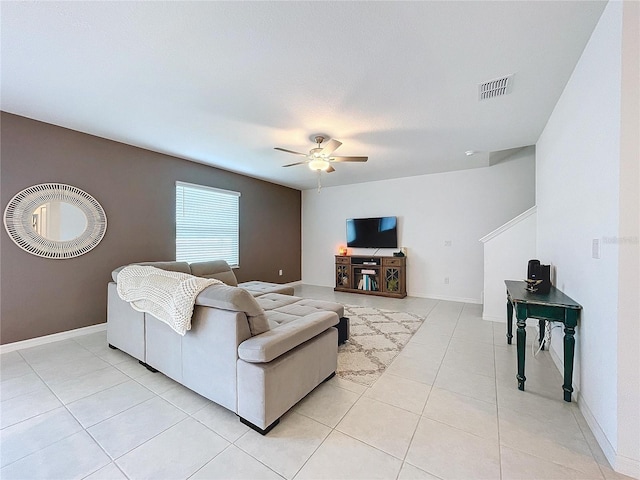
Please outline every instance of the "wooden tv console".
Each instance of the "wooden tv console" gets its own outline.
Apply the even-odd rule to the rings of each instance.
[[[372,256],[349,256],[335,255],[335,291],[366,294],[398,298],[403,298],[407,296],[406,289],[406,257]]]

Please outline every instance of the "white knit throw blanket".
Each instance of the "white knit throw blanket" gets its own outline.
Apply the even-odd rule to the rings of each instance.
[[[191,319],[196,298],[199,293],[207,287],[214,284],[225,284],[219,280],[197,277],[184,273],[168,271],[149,266],[132,265],[124,268],[117,275],[117,292],[122,299],[130,303],[135,310],[148,313],[167,324],[180,335],[185,335],[186,331],[191,330]]]

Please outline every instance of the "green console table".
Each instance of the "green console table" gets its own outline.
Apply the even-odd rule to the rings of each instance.
[[[564,326],[564,401],[571,402],[574,353],[575,349],[575,331],[582,307],[569,297],[553,286],[548,294],[532,293],[526,290],[527,282],[505,280],[507,291],[507,343],[511,345],[513,336],[512,331],[513,311],[516,310],[517,328],[517,352],[518,372],[516,376],[519,390],[524,390],[525,378],[526,318],[538,319],[541,323],[545,321],[562,322]],[[543,342],[542,333],[539,341]]]

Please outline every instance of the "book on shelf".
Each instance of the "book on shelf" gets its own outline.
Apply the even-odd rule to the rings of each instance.
[[[376,273],[376,271],[371,269],[364,269],[360,271],[362,272],[360,273],[364,274],[375,275]]]
[[[362,290],[373,291],[378,291],[378,284],[376,280],[368,274],[363,274],[363,275],[358,284],[358,289]]]

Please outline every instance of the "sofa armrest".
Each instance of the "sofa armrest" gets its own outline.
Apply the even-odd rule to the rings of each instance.
[[[339,324],[339,317],[333,312],[319,312],[310,314],[246,340],[238,346],[238,358],[251,363],[264,363],[269,362],[321,333],[331,327]]]

